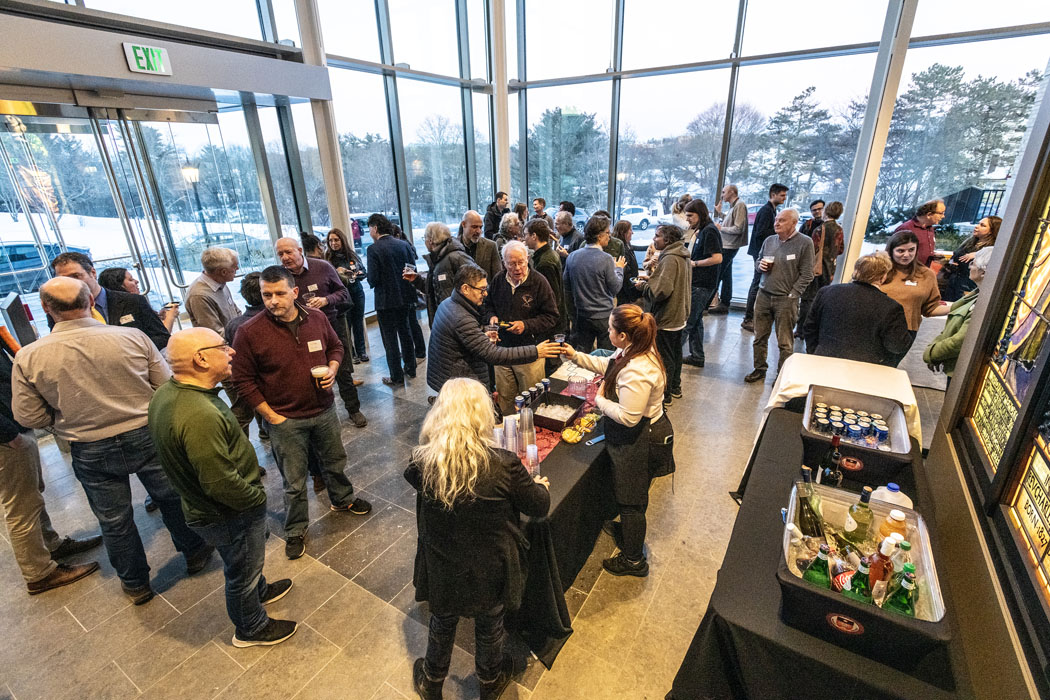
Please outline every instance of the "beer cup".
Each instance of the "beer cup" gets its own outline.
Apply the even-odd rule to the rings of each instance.
[[[322,389],[321,384],[328,372],[328,366],[324,365],[319,365],[311,368],[311,373],[316,389]]]

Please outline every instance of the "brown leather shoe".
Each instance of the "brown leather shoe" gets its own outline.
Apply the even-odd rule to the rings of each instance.
[[[362,385],[364,384],[364,380],[358,379],[354,379],[353,382],[353,386],[357,387]]]
[[[99,565],[96,561],[84,564],[74,565],[58,564],[55,570],[42,580],[27,584],[28,594],[35,595],[70,584],[83,578],[93,573],[99,569]]]

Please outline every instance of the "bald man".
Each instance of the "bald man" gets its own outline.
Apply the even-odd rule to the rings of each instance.
[[[305,257],[300,240],[284,236],[275,243],[275,252],[283,267],[292,273],[302,303],[309,308],[322,310],[345,349],[351,349],[345,318],[339,316],[337,306],[348,304],[350,300],[349,292],[340,279],[334,267],[325,260]],[[352,375],[353,362],[348,361],[341,364],[336,379],[340,394],[351,420],[358,429],[367,426],[367,420],[360,410],[360,401]]]
[[[177,551],[183,553],[190,576],[204,569],[214,550],[186,525],[178,494],[174,491],[159,462],[147,425],[147,410],[154,391],[170,377],[170,369],[151,340],[139,329],[104,324],[92,316],[93,300],[86,284],[71,277],[56,277],[39,288],[42,308],[57,321],[51,334],[23,348],[16,356],[12,379],[14,419],[27,428],[53,427],[56,435],[70,442],[73,472],[84,488],[90,507],[99,521],[107,552],[124,591],[137,606],[153,598],[149,577],[150,568],[133,517],[129,476],[135,473],[158,507]]]
[[[502,267],[496,242],[483,237],[483,219],[479,213],[469,209],[464,215],[460,228],[459,237],[466,251],[479,267],[486,272],[487,278],[492,281],[501,273]]]
[[[218,395],[219,383],[232,377],[231,360],[236,353],[214,330],[196,327],[173,334],[167,348],[174,376],[158,389],[149,404],[149,427],[161,464],[180,496],[188,524],[203,540],[217,549],[223,561],[227,612],[236,629],[232,642],[237,647],[277,644],[289,638],[297,629],[296,622],[270,619],[262,605],[284,598],[292,585],[290,578],[268,583],[263,574],[266,532],[266,495],[261,480],[255,452],[229,407]]]

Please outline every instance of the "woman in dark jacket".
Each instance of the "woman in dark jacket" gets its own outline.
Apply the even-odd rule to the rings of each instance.
[[[815,297],[803,331],[807,353],[885,365],[893,367],[912,344],[903,307],[881,291],[880,286],[893,269],[893,263],[884,251],[860,257],[855,265],[852,283],[833,285],[821,288]]]
[[[348,323],[353,345],[353,363],[357,364],[371,360],[367,353],[364,319],[365,311],[365,296],[362,283],[367,273],[364,262],[349,243],[344,233],[339,228],[332,228],[327,235],[327,250],[324,257],[337,271],[349,292],[352,306],[347,313],[342,315]]]
[[[519,514],[543,518],[550,508],[549,483],[545,477],[531,477],[515,454],[493,447],[494,410],[489,393],[483,385],[473,379],[459,378],[446,381],[425,420],[405,478],[419,493],[417,500],[418,543],[413,578],[417,601],[428,601],[431,614],[426,658],[416,659],[413,670],[414,687],[423,699],[440,699],[443,681],[448,673],[459,617],[474,617],[476,645],[475,664],[483,699],[497,698],[510,681],[511,666],[503,651],[503,620],[505,611],[517,609],[521,602],[527,565],[522,544],[524,536],[519,529]]]
[[[691,241],[689,245],[691,276],[691,300],[690,315],[685,328],[685,335],[688,341],[689,355],[682,362],[697,367],[705,367],[703,314],[708,308],[714,296],[719,277],[720,266],[723,259],[721,237],[718,228],[711,219],[706,203],[699,199],[693,199],[684,207],[684,215],[690,227]]]
[[[638,277],[639,269],[636,254],[631,245],[633,230],[632,224],[626,220],[621,220],[616,222],[612,230],[612,236],[622,242],[626,264],[623,270],[623,284],[619,293],[616,298],[617,304],[637,303],[642,294],[631,281]]]
[[[954,252],[952,258],[947,262],[946,280],[942,293],[942,299],[951,302],[961,299],[964,294],[977,288],[970,276],[970,264],[973,260],[976,252],[986,247],[994,246],[1002,221],[999,216],[984,217],[974,228],[973,235],[964,241]]]

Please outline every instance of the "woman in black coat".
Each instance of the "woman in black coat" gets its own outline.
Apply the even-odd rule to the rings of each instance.
[[[511,663],[503,654],[503,620],[505,611],[517,609],[521,604],[526,568],[524,537],[519,528],[519,515],[546,516],[550,503],[548,479],[530,476],[515,454],[493,447],[494,407],[485,386],[472,379],[456,378],[445,382],[421,429],[420,440],[404,478],[418,490],[417,507],[418,541],[413,580],[417,601],[428,601],[431,613],[426,657],[415,660],[412,679],[422,699],[440,698],[443,681],[448,672],[459,617],[474,617],[476,645],[475,664],[483,698],[497,698],[510,681]]]
[[[327,235],[327,250],[324,257],[336,270],[350,294],[351,308],[341,316],[346,319],[354,347],[345,349],[352,352],[353,363],[370,362],[367,353],[364,319],[365,313],[365,296],[362,283],[367,274],[365,264],[349,242],[345,234],[339,228],[332,228]]]

